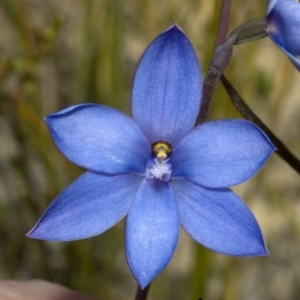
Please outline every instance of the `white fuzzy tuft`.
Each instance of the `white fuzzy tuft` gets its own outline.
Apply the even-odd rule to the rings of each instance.
[[[168,161],[169,160],[164,160],[158,161],[160,160],[155,159],[155,165],[154,165],[149,169],[149,173],[150,177],[157,179],[162,180],[165,178],[169,178],[172,172],[171,165],[167,163]]]

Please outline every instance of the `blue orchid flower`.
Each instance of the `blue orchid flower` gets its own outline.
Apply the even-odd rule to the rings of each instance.
[[[158,273],[162,271],[171,259],[178,240],[180,224],[194,240],[212,250],[229,255],[241,256],[266,255],[267,251],[260,228],[254,216],[243,202],[229,187],[241,183],[257,173],[274,149],[266,135],[255,125],[248,121],[236,119],[213,121],[194,127],[199,110],[202,91],[201,70],[194,49],[186,36],[176,24],[155,39],[145,52],[136,71],[132,94],[132,118],[119,111],[102,105],[86,104],[73,106],[47,117],[46,122],[56,146],[69,160],[88,170],[61,193],[49,207],[33,229],[28,233],[29,237],[46,240],[65,241],[81,239],[97,235],[109,229],[127,215],[125,234],[125,245],[127,261],[134,276],[142,288],[146,287]]]
[[[272,40],[289,58],[298,70],[300,71],[300,35],[299,31],[300,25],[300,5],[299,1],[293,0],[269,0],[269,6],[267,11],[266,20],[266,25],[269,35]]]

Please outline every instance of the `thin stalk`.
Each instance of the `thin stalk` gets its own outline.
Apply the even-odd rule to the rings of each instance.
[[[232,1],[230,0],[223,0],[222,3],[221,9],[221,13],[219,23],[218,33],[216,43],[216,49],[226,41],[226,39],[229,27],[230,16]]]
[[[203,123],[207,118],[211,100],[220,76],[224,70],[220,70],[214,66],[214,61],[215,54],[213,59],[203,85],[203,90],[201,106],[199,114],[196,125]],[[223,0],[222,3],[219,23],[215,49],[215,53],[219,47],[225,43],[228,31],[230,18],[230,14],[232,1],[230,0]],[[228,62],[227,62],[224,68],[225,68]],[[228,61],[229,61],[230,57],[229,56]]]
[[[145,289],[141,289],[139,285],[138,285],[136,293],[135,300],[146,300],[149,290],[151,282]]]
[[[274,133],[259,119],[249,107],[231,84],[223,74],[221,77],[221,81],[223,85],[228,93],[232,102],[244,118],[251,121],[257,125],[265,132],[272,142],[277,149],[276,153],[285,161],[300,175],[300,162],[297,157],[290,152],[290,151],[283,143],[280,139],[276,137]]]

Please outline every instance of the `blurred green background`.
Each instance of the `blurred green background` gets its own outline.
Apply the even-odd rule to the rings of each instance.
[[[123,246],[124,221],[100,236],[76,242],[57,243],[34,240],[25,237],[26,232],[32,227],[52,200],[83,171],[66,160],[54,146],[42,118],[69,105],[86,102],[102,103],[130,113],[130,92],[135,69],[143,51],[155,36],[175,22],[179,24],[189,37],[196,49],[205,76],[213,53],[221,0],[175,0],[171,1],[163,0],[0,0],[0,275],[1,279],[26,279],[39,278],[59,283],[105,300],[114,299],[133,299],[136,284],[127,266]],[[231,300],[266,300],[299,299],[300,289],[300,213],[299,200],[300,188],[298,175],[274,154],[260,173],[244,184],[234,188],[250,207],[256,216],[264,233],[270,256],[255,258],[233,258],[211,252],[196,243],[182,230],[176,253],[168,266],[153,282],[148,299]],[[296,155],[300,156],[300,129],[299,74],[288,60],[272,43],[269,38],[235,47],[233,57],[225,73],[246,101],[264,121],[288,146]],[[268,1],[256,1],[234,0],[230,30],[250,19],[264,17]],[[219,85],[214,96],[209,119],[241,117],[230,102],[224,89]]]

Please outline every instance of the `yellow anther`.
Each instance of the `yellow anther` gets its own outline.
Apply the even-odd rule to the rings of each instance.
[[[153,143],[151,150],[152,150],[152,154],[158,159],[162,159],[160,160],[166,159],[171,156],[172,149],[171,145],[169,143],[161,141],[160,141]]]

